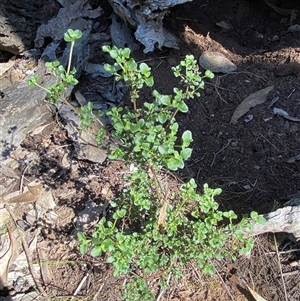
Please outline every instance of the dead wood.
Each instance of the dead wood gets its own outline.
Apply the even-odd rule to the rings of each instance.
[[[58,4],[54,1],[50,1],[29,0],[25,1],[13,0],[2,0],[0,3],[0,49],[7,51],[14,54],[19,54],[28,49],[32,48],[37,28],[45,18],[49,18],[52,14],[51,11],[55,12],[55,8]],[[46,6],[48,10],[44,10]]]
[[[115,12],[126,24],[136,28],[135,35],[136,39],[145,46],[144,52],[146,53],[154,50],[156,45],[160,50],[164,46],[170,48],[178,48],[178,43],[177,38],[163,27],[163,20],[169,8],[179,4],[192,1],[193,0],[148,0],[144,1],[128,0],[109,0],[109,1]]]
[[[247,237],[253,236],[265,233],[272,232],[272,233],[285,232],[293,235],[293,237],[296,241],[300,239],[300,208],[299,201],[300,203],[300,198],[298,198],[298,206],[295,206],[290,202],[293,201],[295,205],[294,199],[287,203],[292,204],[282,208],[275,210],[277,211],[262,215],[266,220],[266,224],[253,223],[251,229],[247,229],[244,233]]]

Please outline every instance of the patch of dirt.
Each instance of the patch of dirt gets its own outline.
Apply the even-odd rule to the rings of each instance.
[[[193,54],[197,59],[205,50],[220,51],[237,66],[237,71],[226,75],[216,74],[214,80],[208,80],[200,98],[188,101],[189,113],[178,117],[182,131],[189,130],[193,133],[193,154],[185,169],[175,175],[183,181],[194,177],[200,188],[206,182],[213,187],[221,187],[223,192],[218,200],[222,208],[241,214],[248,213],[253,210],[263,213],[273,211],[300,191],[300,169],[298,161],[291,159],[300,154],[299,122],[294,122],[273,113],[273,107],[284,109],[292,117],[300,118],[300,97],[299,70],[294,63],[300,64],[300,32],[288,32],[289,18],[278,13],[263,1],[232,1],[212,0],[208,1],[195,1],[174,7],[165,20],[165,26],[180,39],[180,50],[164,50],[145,55],[142,51],[133,53],[137,60],[146,60],[153,70],[156,83],[155,88],[162,93],[171,93],[178,82],[170,70],[187,54]],[[55,210],[57,217],[56,222],[42,228],[33,259],[46,263],[49,275],[43,279],[47,294],[51,297],[63,296],[67,298],[75,293],[84,300],[122,300],[122,286],[127,277],[114,278],[112,269],[103,259],[81,256],[78,251],[78,242],[74,234],[76,219],[89,200],[100,206],[113,200],[123,189],[123,177],[128,171],[121,162],[107,162],[96,164],[77,160],[74,154],[74,146],[67,136],[61,123],[54,118],[41,134],[27,137],[21,146],[38,155],[39,161],[26,170],[25,177],[26,183],[37,178],[42,179],[51,189],[57,206]],[[189,264],[180,279],[172,279],[168,290],[160,300],[252,300],[246,285],[253,289],[267,300],[299,300],[300,282],[299,262],[300,258],[300,244],[292,242],[285,236],[278,236],[277,242],[280,254],[277,256],[273,235],[263,235],[256,238],[255,246],[249,258],[244,257],[235,262],[215,262],[218,275],[211,277],[203,276],[194,262]],[[241,101],[253,93],[270,85],[275,85],[266,102],[253,108],[235,124],[230,124],[232,114]],[[299,9],[298,1],[269,1],[280,7]],[[230,30],[217,26],[222,21],[229,25]],[[89,225],[95,224],[101,216],[94,216]],[[154,288],[157,279],[155,275],[149,281]],[[251,114],[254,118],[246,123],[245,118]],[[291,24],[298,24],[300,20],[298,16]],[[149,97],[146,91],[141,102]],[[21,175],[24,171],[24,166],[19,171]],[[275,105],[270,103],[277,97]]]

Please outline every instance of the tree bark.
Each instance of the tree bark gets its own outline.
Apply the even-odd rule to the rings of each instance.
[[[283,232],[291,234],[294,240],[296,241],[300,240],[300,197],[296,197],[288,202],[284,207],[270,213],[262,215],[266,221],[264,224],[254,223],[252,224],[252,228],[248,229],[243,232],[246,237],[248,237],[270,232],[273,233]]]
[[[56,1],[51,1],[29,0],[24,1],[16,0],[2,0],[0,3],[0,49],[15,54],[19,54],[26,50],[32,48],[37,28],[45,19],[49,19],[52,15],[56,13],[59,7]]]

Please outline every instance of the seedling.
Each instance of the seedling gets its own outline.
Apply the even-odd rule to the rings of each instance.
[[[113,137],[123,142],[108,155],[111,160],[123,160],[127,166],[134,164],[136,170],[124,179],[128,184],[120,197],[111,202],[113,209],[111,216],[103,217],[93,232],[90,243],[80,231],[77,235],[82,242],[81,251],[87,251],[87,244],[91,249],[91,255],[96,257],[106,255],[107,261],[113,265],[115,276],[131,273],[133,266],[135,271],[131,281],[126,285],[124,296],[127,300],[154,300],[154,296],[147,284],[146,280],[149,274],[162,270],[161,285],[166,283],[166,275],[180,276],[184,265],[193,259],[198,261],[199,266],[207,275],[215,272],[211,259],[219,260],[229,256],[235,260],[240,248],[244,253],[252,248],[253,240],[242,237],[240,230],[248,226],[247,220],[243,219],[241,223],[234,225],[237,215],[232,211],[222,212],[214,198],[221,193],[221,189],[211,189],[205,183],[203,194],[198,194],[194,178],[170,192],[162,184],[162,172],[163,168],[175,171],[184,167],[184,162],[190,158],[192,151],[191,144],[193,140],[190,130],[184,131],[179,140],[178,133],[179,125],[176,121],[177,114],[189,111],[185,100],[200,97],[200,92],[204,87],[204,78],[213,78],[213,74],[208,71],[202,76],[193,56],[189,55],[177,66],[172,68],[174,75],[180,79],[180,86],[173,88],[173,95],[165,95],[153,90],[153,102],[144,102],[143,106],[137,108],[137,100],[144,85],[151,87],[154,83],[150,67],[144,63],[139,65],[132,57],[129,49],[105,46],[102,51],[108,52],[115,61],[113,65],[105,64],[105,69],[114,74],[117,80],[122,80],[131,87],[131,100],[134,108],[113,107],[108,114],[112,119]]]
[[[70,49],[67,70],[65,68],[59,61],[49,62],[45,62],[45,67],[54,75],[56,79],[56,83],[53,85],[48,87],[44,87],[38,83],[39,79],[38,75],[33,76],[28,82],[29,87],[36,86],[46,91],[47,93],[46,100],[55,105],[58,105],[59,101],[63,102],[67,105],[76,113],[81,117],[81,129],[86,130],[95,120],[100,123],[102,129],[100,129],[97,135],[96,142],[101,145],[106,134],[106,132],[102,123],[93,113],[93,104],[90,102],[84,107],[78,109],[71,105],[66,99],[64,94],[70,86],[74,86],[78,84],[78,81],[75,77],[76,72],[77,72],[75,67],[71,68],[73,51],[76,41],[82,37],[82,33],[80,30],[76,30],[68,29],[64,36],[64,40],[70,44]],[[100,110],[98,116],[101,116],[101,112]]]
[[[67,72],[62,64],[58,61],[50,62],[46,62],[45,65],[52,73],[56,78],[57,83],[51,86],[46,88],[38,84],[38,75],[33,76],[28,82],[28,86],[37,86],[47,92],[47,96],[46,99],[50,102],[56,105],[59,100],[66,102],[63,96],[65,92],[70,85],[74,85],[78,84],[78,80],[74,76],[76,73],[76,69],[74,68],[70,70],[71,66],[73,49],[76,41],[82,36],[82,32],[79,30],[75,30],[69,29],[64,35],[64,40],[71,43],[68,63]],[[76,109],[72,107],[72,109]]]
[[[196,61],[192,55],[188,55],[178,66],[172,68],[174,75],[180,79],[179,87],[174,87],[172,95],[165,95],[153,90],[153,102],[144,102],[141,107],[137,107],[137,100],[144,85],[152,88],[154,81],[150,67],[145,63],[138,64],[131,56],[130,48],[120,49],[116,47],[104,46],[103,51],[108,52],[115,61],[113,65],[105,64],[105,69],[115,75],[116,80],[122,80],[131,87],[130,97],[133,104],[132,108],[113,107],[107,114],[111,117],[113,130],[111,134],[117,141],[122,141],[116,148],[110,151],[109,156],[110,160],[122,160],[127,166],[134,165],[136,169],[124,179],[128,184],[119,198],[109,204],[113,209],[111,215],[102,218],[94,230],[92,237],[88,238],[84,233],[78,232],[81,253],[85,254],[89,251],[93,257],[105,255],[108,263],[113,264],[115,277],[127,273],[134,275],[124,289],[124,297],[127,301],[144,300],[155,300],[154,296],[149,287],[147,281],[149,274],[161,271],[160,287],[166,287],[167,275],[180,276],[185,264],[195,259],[204,273],[211,274],[215,272],[212,259],[220,260],[230,256],[234,261],[237,255],[249,251],[253,245],[253,240],[244,238],[241,230],[249,226],[249,220],[244,218],[238,223],[234,223],[238,216],[232,211],[224,212],[220,210],[215,198],[221,193],[221,189],[212,189],[205,184],[200,195],[194,178],[172,190],[163,186],[162,173],[163,169],[174,171],[184,167],[185,161],[189,159],[192,153],[191,144],[193,140],[191,131],[185,130],[179,138],[179,125],[176,121],[176,116],[180,113],[186,113],[189,109],[186,101],[200,96],[200,92],[204,87],[204,78],[212,79],[214,75],[208,70],[202,76]],[[28,81],[30,86],[37,86],[47,91],[47,99],[56,106],[60,100],[72,107],[82,120],[82,129],[87,129],[94,119],[92,103],[77,111],[66,101],[64,94],[69,85],[75,85],[79,82],[75,79],[76,69],[71,69],[72,52],[75,43],[82,35],[81,31],[69,29],[64,37],[65,41],[71,43],[67,71],[58,61],[46,63],[46,67],[53,73],[57,81],[55,85],[46,88],[40,85],[36,75]],[[106,132],[104,129],[95,137],[100,144]],[[256,212],[251,212],[251,218],[259,222],[263,222]]]

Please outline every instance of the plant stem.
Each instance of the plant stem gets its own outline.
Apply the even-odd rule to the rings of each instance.
[[[42,86],[37,83],[34,84],[34,85],[40,88],[41,89],[42,89],[48,93],[51,93],[51,91],[46,88]]]
[[[135,115],[136,123],[138,123],[138,114],[137,110],[136,101],[133,102],[133,103]]]
[[[154,177],[155,189],[157,193],[158,200],[164,200],[165,198],[165,196],[163,192],[163,188],[161,186],[159,181],[157,177],[157,174],[153,167],[149,161],[146,162],[148,162],[148,166],[151,171],[151,173],[152,173]]]
[[[178,111],[178,107],[173,114],[170,120],[170,123],[174,117],[175,119],[175,117],[177,114],[179,110]],[[168,127],[170,124],[169,122]]]
[[[169,127],[171,122],[174,117],[175,119],[175,117],[177,114],[179,110],[178,107],[173,114],[168,125],[167,124],[167,129]],[[185,95],[184,99],[188,100],[186,99],[188,99],[188,95],[186,94],[188,94],[189,86],[186,87]]]
[[[70,69],[71,67],[72,55],[75,42],[76,41],[71,41],[70,49],[69,58],[68,65],[66,73],[66,75],[69,75]]]

